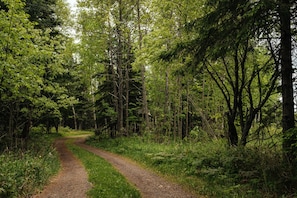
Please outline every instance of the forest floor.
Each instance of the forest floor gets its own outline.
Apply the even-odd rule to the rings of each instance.
[[[155,173],[144,168],[129,159],[123,157],[100,149],[89,146],[84,143],[84,138],[76,138],[75,143],[82,148],[101,157],[113,165],[121,174],[125,176],[127,180],[139,190],[143,198],[191,198],[198,197],[183,189],[181,186],[165,179]],[[66,138],[56,140],[55,146],[60,156],[61,164],[61,169],[59,173],[41,193],[32,197],[35,198],[82,198],[87,197],[86,193],[92,186],[88,181],[88,176],[81,162],[68,150],[65,142]]]

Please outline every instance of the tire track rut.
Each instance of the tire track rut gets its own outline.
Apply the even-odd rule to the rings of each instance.
[[[198,197],[183,189],[182,187],[174,183],[168,181],[162,178],[156,174],[143,168],[132,161],[119,155],[114,154],[88,145],[84,144],[84,139],[77,139],[76,144],[82,148],[97,155],[101,157],[113,165],[121,174],[125,176],[128,181],[135,186],[140,192],[143,198],[191,198]]]

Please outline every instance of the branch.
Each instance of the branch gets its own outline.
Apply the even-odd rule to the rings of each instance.
[[[216,72],[213,73],[213,72],[209,70],[208,66],[205,64],[206,69],[208,73],[209,73],[211,77],[215,82],[222,93],[224,97],[228,107],[228,108],[231,113],[232,109],[230,99],[230,94],[225,84],[224,85],[224,81],[220,78],[220,75]],[[211,67],[212,67],[210,63],[206,60],[204,61]]]

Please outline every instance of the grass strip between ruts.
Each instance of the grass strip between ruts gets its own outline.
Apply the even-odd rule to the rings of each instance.
[[[73,144],[73,139],[66,142],[68,147],[74,154],[74,155],[80,159],[86,169],[88,173],[89,180],[92,184],[92,189],[88,192],[88,196],[92,198],[119,198],[117,197],[126,198],[141,198],[139,191],[128,183],[126,179],[116,170],[112,166],[112,165],[107,162],[103,159]]]

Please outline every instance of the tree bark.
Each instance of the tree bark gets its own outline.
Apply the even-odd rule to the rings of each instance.
[[[145,127],[148,127],[149,129],[149,116],[148,109],[147,96],[145,80],[145,66],[143,63],[141,66],[141,70],[142,88],[142,115],[144,119],[145,123]],[[137,12],[138,30],[138,46],[140,51],[142,48],[142,43],[143,37],[141,29],[141,24],[140,7],[140,0],[137,0]]]
[[[169,74],[168,69],[166,69],[165,74],[165,90],[164,94],[165,92],[164,114],[165,115],[164,118],[165,130],[165,134],[163,135],[168,135],[169,127],[171,124],[172,123],[168,124],[169,121],[170,123],[169,113],[170,115],[170,110],[169,93]]]
[[[75,105],[72,105],[72,109],[73,115],[74,127],[76,131],[78,128],[77,121],[77,117],[76,112],[74,106]]]
[[[123,56],[122,41],[122,23],[123,22],[122,9],[123,9],[122,0],[119,0],[119,24],[117,28],[118,43],[117,56],[117,72],[119,80],[118,85],[118,103],[119,101],[118,108],[118,130],[121,131],[123,130],[123,119],[124,115],[123,100],[123,67],[122,60]]]
[[[190,122],[189,115],[189,82],[187,82],[186,93],[186,103],[184,108],[186,117],[185,120],[185,130],[183,130],[182,138],[184,139],[184,138],[188,136],[189,132],[189,120]]]
[[[109,68],[108,68],[110,72],[112,77],[113,91],[112,98],[114,111],[117,113],[119,112],[119,105],[118,88],[118,84],[117,77],[113,60],[116,60],[116,55],[112,54],[114,53],[113,49],[112,42],[109,42],[108,50],[109,58]],[[118,127],[118,123],[114,123],[110,130],[110,136],[111,138],[115,138],[116,136],[116,132]],[[112,40],[113,36],[112,35],[112,27],[111,23],[113,23],[109,20],[108,19],[109,36],[109,40]]]
[[[27,121],[26,119],[21,135],[21,136],[23,139],[27,139],[29,136],[31,124],[31,120],[29,117]]]
[[[94,103],[96,103],[94,90],[93,86],[94,86],[92,82],[92,78],[91,81],[91,85],[89,86],[91,86],[92,102],[93,108],[92,108],[94,127],[95,132],[97,132],[98,128],[97,123],[96,108],[96,104]]]
[[[285,137],[283,143],[283,147],[287,157],[289,161],[291,161],[296,158],[295,152],[292,146],[296,141],[296,134],[292,135],[289,137],[287,136],[288,130],[295,127],[294,118],[294,107],[293,86],[292,75],[293,71],[292,64],[292,47],[291,23],[290,25],[291,20],[291,16],[290,9],[291,5],[290,0],[281,0],[280,3],[279,10],[281,34],[281,50],[280,54],[281,58],[281,64],[282,86],[282,111],[283,109],[282,122],[283,132]]]
[[[129,83],[130,83],[129,70],[129,66],[127,65],[126,64],[125,79],[126,88],[125,86],[126,95],[125,98],[126,98],[125,105],[125,123],[126,121],[125,128],[125,135],[129,135],[130,126],[129,121],[129,101],[130,103],[129,99],[130,95],[129,92],[130,88]]]
[[[238,144],[238,136],[236,128],[234,123],[235,121],[235,120],[234,116],[233,116],[229,114],[227,115],[228,125],[228,140],[230,145],[233,146],[237,146]]]

